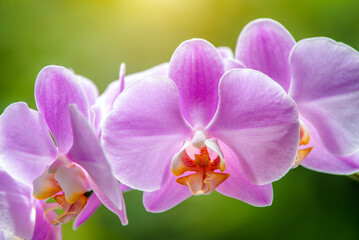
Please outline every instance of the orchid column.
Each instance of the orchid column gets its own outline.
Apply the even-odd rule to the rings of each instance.
[[[282,177],[292,166],[297,155],[299,140],[299,123],[295,104],[280,86],[267,76],[257,71],[246,69],[235,69],[224,74],[224,62],[218,50],[208,42],[198,39],[194,39],[182,43],[173,54],[169,68],[169,78],[147,78],[137,82],[125,89],[116,100],[114,107],[103,128],[103,143],[117,179],[132,188],[144,191],[144,205],[148,211],[159,212],[167,210],[192,195],[209,194],[215,190],[221,193],[241,200],[256,206],[270,205],[272,201],[272,188],[270,183]]]

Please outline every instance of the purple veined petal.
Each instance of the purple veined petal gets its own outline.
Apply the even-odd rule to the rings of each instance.
[[[73,103],[77,105],[80,111],[87,117],[89,117],[89,104],[85,92],[79,83],[76,76],[69,70],[63,67],[57,66],[48,66],[41,70],[37,77],[35,85],[35,98],[37,106],[40,112],[44,114],[45,119],[54,138],[58,147],[59,152],[64,154],[68,151],[72,144],[72,136],[70,118],[68,111],[68,105]]]
[[[225,173],[230,174],[230,177],[217,187],[216,190],[220,193],[227,196],[235,198],[252,205],[260,207],[265,206],[271,205],[273,198],[273,190],[271,184],[263,185],[257,185],[250,182],[246,177],[242,170],[239,162],[234,153],[227,147],[222,143],[220,143],[220,146],[223,151],[225,159],[226,167]]]
[[[224,60],[225,70],[226,72],[232,69],[239,68],[245,68],[245,67],[242,63],[235,59],[224,59],[223,62]]]
[[[234,58],[234,55],[232,49],[226,46],[220,46],[222,47],[217,47],[217,49],[223,58],[232,59]]]
[[[193,39],[184,42],[178,47],[172,56],[169,69],[169,77],[175,82],[178,89],[181,110],[185,118],[194,128],[207,126],[215,114],[218,104],[218,86],[220,79],[224,73],[224,66],[223,59],[216,48],[208,42],[202,39]]]
[[[85,92],[90,106],[94,105],[98,96],[99,96],[99,92],[97,86],[90,80],[80,75],[76,75],[78,81],[84,90]]]
[[[73,136],[73,145],[67,155],[69,159],[83,167],[90,176],[90,184],[98,198],[111,210],[124,211],[125,207],[121,205],[123,201],[123,197],[118,184],[117,180],[113,177],[111,168],[107,160],[99,140],[94,131],[89,124],[88,120],[83,115],[77,108],[75,105],[71,104],[69,107]]]
[[[45,220],[43,208],[41,202],[35,199],[36,203],[36,210],[35,225],[34,232],[32,238],[32,240],[45,240],[43,239],[50,240],[61,240],[62,238],[62,232],[61,225],[53,225]]]
[[[170,172],[168,178],[166,182],[159,190],[152,192],[143,192],[143,202],[144,206],[148,212],[163,212],[168,210],[174,207],[192,195],[189,188],[176,182],[176,177]],[[170,169],[169,165],[168,167],[169,171]]]
[[[295,103],[285,92],[283,88],[266,75],[260,72],[249,69],[235,69],[226,73],[222,78],[219,88],[220,101],[218,110],[213,120],[207,129],[209,133],[229,147],[240,161],[241,167],[247,178],[253,183],[263,185],[277,180],[287,173],[291,167],[296,157],[299,144],[299,125],[298,116]]]
[[[183,142],[186,138],[191,136],[191,129],[184,120],[181,114],[178,102],[178,93],[175,85],[169,78],[149,78],[140,81],[125,89],[117,99],[113,110],[105,122],[102,134],[102,139],[105,150],[116,177],[120,182],[132,188],[144,191],[156,191],[164,184],[168,176],[167,166],[174,154],[181,146]]]
[[[315,128],[328,151],[336,155],[349,155],[355,153],[359,147],[359,57],[359,53],[350,47],[344,44],[336,42],[330,39],[321,37],[302,40],[296,44],[291,53],[290,59],[290,63],[292,78],[292,83],[289,94],[297,102],[299,114],[309,121]]]
[[[31,188],[19,182],[18,182],[2,169],[0,169],[0,230],[24,239],[31,239],[34,230],[35,224],[35,210],[34,205],[31,198]]]
[[[102,122],[105,117],[104,118],[104,113],[100,106],[98,105],[94,105],[91,107],[91,111],[94,117],[93,118],[91,122],[95,129],[97,136],[100,137],[101,135]]]
[[[9,105],[0,117],[0,165],[13,177],[27,185],[32,187],[32,181],[43,173],[48,165],[50,165],[56,157],[57,151],[49,132],[46,123],[42,114],[29,108],[26,103],[19,102]]]
[[[240,34],[238,40],[235,53],[235,58],[242,62],[246,67],[261,71],[276,81],[287,91],[288,91],[290,84],[290,74],[288,62],[288,58],[291,50],[295,43],[295,41],[291,34],[279,23],[270,19],[257,19],[246,25]]]
[[[87,203],[84,208],[76,218],[73,225],[73,229],[75,230],[80,226],[86,221],[87,221],[90,216],[100,207],[102,203],[101,202],[96,195],[97,194],[92,194],[89,198]]]
[[[353,174],[359,172],[359,152],[352,155],[346,156],[337,156],[329,152],[323,144],[316,129],[305,119],[301,118],[301,119],[305,124],[308,128],[310,140],[308,145],[302,146],[305,148],[314,146],[312,150],[309,154],[303,161],[301,165],[312,170],[328,173],[335,174],[342,174],[346,175]]]
[[[169,63],[167,62],[165,62],[160,64],[146,70],[132,74],[126,76],[125,81],[125,86],[127,87],[135,83],[140,80],[150,77],[168,77],[169,67]]]

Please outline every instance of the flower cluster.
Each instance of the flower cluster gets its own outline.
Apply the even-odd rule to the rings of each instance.
[[[215,191],[255,206],[270,206],[273,198],[272,182],[279,180],[291,169],[299,165],[321,172],[347,175],[359,172],[359,80],[359,53],[348,46],[323,37],[306,39],[296,42],[289,32],[279,23],[269,19],[259,19],[248,24],[240,34],[234,54],[228,47],[216,47],[202,39],[193,39],[183,42],[174,52],[169,63],[164,63],[143,72],[125,76],[125,64],[121,65],[119,79],[110,84],[100,97],[96,86],[89,80],[63,67],[50,65],[41,70],[35,82],[35,99],[38,111],[31,109],[23,102],[14,103],[7,107],[0,117],[0,236],[14,236],[26,239],[61,239],[61,225],[74,220],[74,228],[80,227],[102,203],[118,216],[123,225],[128,224],[122,192],[132,189],[143,191],[143,203],[147,211],[154,212],[166,211],[193,195],[209,194]]]

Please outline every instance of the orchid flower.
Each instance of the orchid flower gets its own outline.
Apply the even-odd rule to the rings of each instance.
[[[144,191],[143,200],[147,211],[158,212],[168,210],[192,195],[209,194],[215,190],[225,195],[236,198],[256,206],[271,205],[273,195],[271,183],[285,175],[294,162],[298,149],[299,123],[295,104],[278,84],[265,75],[257,71],[245,69],[234,69],[225,74],[223,59],[217,49],[207,41],[198,39],[183,42],[173,54],[169,66],[169,77],[157,78],[146,78],[131,85],[122,92],[117,99],[112,110],[103,127],[102,138],[105,150],[118,180],[132,188]]]
[[[32,197],[31,188],[14,179],[0,167],[0,239],[30,239],[35,240],[39,239],[56,240],[61,239],[61,226],[53,226],[44,220],[43,215],[43,209],[47,204]]]
[[[338,174],[350,174],[359,172],[359,53],[349,46],[324,37],[304,39],[296,43],[290,33],[278,22],[268,19],[259,19],[250,23],[244,28],[239,37],[235,53],[235,58],[249,68],[261,71],[269,76],[283,87],[297,104],[301,125],[300,148],[295,166],[299,165],[304,158],[302,165],[306,167],[317,171]]]
[[[94,129],[90,123],[90,96],[93,91],[89,88],[83,87],[84,82],[67,69],[56,66],[49,66],[41,70],[37,77],[35,87],[35,99],[39,111],[32,110],[24,102],[15,103],[6,108],[0,119],[0,164],[11,176],[33,189],[33,196],[41,201],[53,197],[57,204],[53,209],[48,209],[44,215],[45,219],[54,224],[61,224],[66,223],[78,216],[74,224],[74,229],[85,221],[102,202],[105,206],[118,215],[122,223],[127,225],[127,218],[123,199],[119,184],[113,176],[112,171]],[[61,208],[65,212],[53,218],[50,217],[51,210]]]

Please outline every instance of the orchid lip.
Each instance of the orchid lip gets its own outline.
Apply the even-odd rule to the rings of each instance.
[[[86,195],[87,189],[87,179],[85,174],[81,168],[63,156],[59,156],[51,166],[47,167],[44,173],[39,177],[33,181],[33,196],[41,201],[53,197],[57,204],[53,207],[45,211],[44,216],[45,220],[53,224],[61,224],[69,222],[77,216],[82,210],[86,204],[88,199]],[[62,209],[64,213],[58,214],[55,219],[51,219],[48,217],[48,213],[58,209]]]
[[[209,194],[215,190],[217,186],[224,182],[230,175],[226,173],[222,173],[216,172],[217,170],[224,171],[225,169],[223,154],[216,139],[206,139],[205,134],[201,131],[197,131],[193,137],[192,142],[186,141],[180,151],[176,154],[172,160],[172,173],[176,176],[180,176],[186,172],[196,172],[189,175],[180,177],[176,179],[176,182],[183,185],[188,186],[193,195]],[[194,159],[188,154],[187,150],[190,151],[199,152],[199,154],[194,153]],[[213,151],[211,155],[209,151]]]

